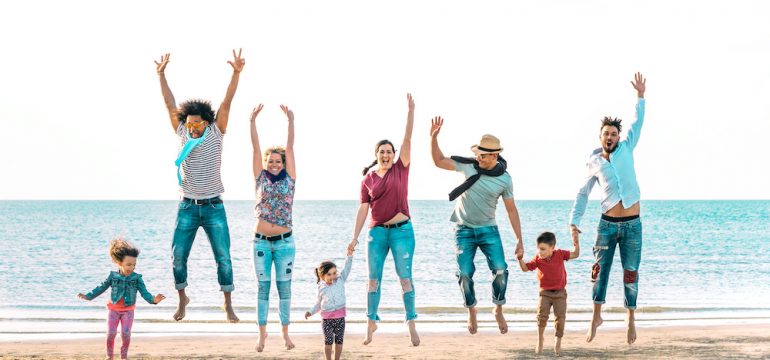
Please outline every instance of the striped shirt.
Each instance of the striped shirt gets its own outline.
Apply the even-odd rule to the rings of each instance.
[[[215,123],[210,123],[208,127],[208,133],[204,141],[190,152],[189,156],[183,161],[181,166],[183,175],[182,185],[180,190],[184,197],[195,199],[205,199],[215,197],[220,195],[225,191],[221,179],[221,160],[223,135]],[[183,147],[187,140],[187,130],[184,123],[181,123],[177,129],[177,134],[180,138],[180,148]]]

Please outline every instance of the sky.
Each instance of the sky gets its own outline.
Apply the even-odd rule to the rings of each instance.
[[[153,61],[168,52],[172,57],[165,74],[178,102],[191,98],[210,99],[218,108],[231,75],[232,48],[242,48],[246,63],[232,107],[224,145],[222,175],[226,199],[252,199],[254,195],[248,117],[256,103],[266,104],[257,122],[262,146],[285,144],[287,124],[278,104],[287,104],[296,115],[297,199],[358,199],[362,168],[374,159],[374,143],[387,137],[400,147],[406,121],[406,92],[412,92],[416,103],[409,199],[446,199],[448,192],[463,181],[462,175],[436,168],[430,158],[429,132],[431,116],[441,115],[446,121],[438,140],[445,155],[471,155],[469,148],[487,132],[501,139],[517,199],[573,199],[585,175],[585,160],[598,143],[599,121],[605,114],[633,121],[636,95],[630,83],[636,70],[647,76],[647,112],[635,159],[643,199],[770,199],[770,155],[767,147],[770,124],[770,1],[380,1],[195,2],[19,1],[0,3],[0,49],[1,199],[175,199],[179,197],[174,165],[179,143],[168,121]]]

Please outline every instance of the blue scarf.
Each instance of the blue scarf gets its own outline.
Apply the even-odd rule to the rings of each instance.
[[[182,177],[180,171],[181,165],[188,156],[193,149],[198,146],[204,141],[209,130],[207,126],[203,133],[200,137],[196,139],[191,137],[189,132],[187,132],[187,140],[184,145],[180,151],[175,163],[177,167],[177,174],[178,182],[179,186],[182,186]]]

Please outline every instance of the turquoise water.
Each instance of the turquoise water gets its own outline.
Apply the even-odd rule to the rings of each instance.
[[[174,324],[169,321],[177,300],[171,268],[170,244],[174,225],[176,201],[0,201],[0,335],[18,332],[101,332],[106,294],[88,303],[75,298],[77,293],[90,291],[114,268],[107,254],[107,241],[119,234],[135,242],[142,250],[137,267],[151,292],[164,294],[169,298],[158,306],[139,303],[136,319],[168,331],[187,332],[219,331],[221,297],[216,280],[216,268],[205,233],[200,230],[190,257],[188,324]],[[642,201],[644,240],[638,300],[640,319],[658,323],[680,319],[725,319],[767,317],[770,307],[770,201]],[[418,310],[421,322],[446,323],[462,328],[463,310],[456,280],[453,241],[449,220],[452,204],[446,201],[410,201],[417,242],[413,268]],[[356,201],[297,201],[293,209],[297,247],[293,285],[293,319],[303,324],[302,313],[315,301],[314,266],[326,258],[341,262],[352,231]],[[251,235],[254,223],[252,201],[226,201],[231,237],[236,290],[233,295],[235,307],[245,324],[235,329],[254,331],[256,286],[251,257]],[[570,320],[585,321],[591,307],[590,269],[592,262],[591,249],[600,212],[598,202],[591,202],[583,224],[580,258],[567,263]],[[537,283],[534,273],[522,273],[513,259],[514,238],[501,206],[497,211],[510,271],[506,308],[511,321],[531,324],[537,299]],[[566,225],[571,201],[518,201],[527,259],[535,253],[534,239],[540,231],[555,231],[558,243],[571,248]],[[359,246],[347,288],[350,322],[363,321],[366,302],[366,272],[365,246]],[[399,323],[403,318],[401,291],[390,258],[383,279],[382,317],[387,322]],[[607,311],[622,319],[623,293],[619,259],[617,254],[607,295]],[[477,254],[476,290],[480,308],[491,307],[491,277],[482,254]],[[273,287],[271,305],[277,305],[277,295]],[[277,312],[271,311],[270,321],[277,321]]]

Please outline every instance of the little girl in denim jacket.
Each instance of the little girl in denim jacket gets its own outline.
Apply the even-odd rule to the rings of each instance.
[[[108,287],[112,287],[110,300],[107,304],[108,311],[108,329],[106,345],[108,359],[113,359],[114,342],[117,332],[117,324],[121,322],[121,336],[122,340],[121,353],[121,359],[126,359],[129,345],[131,329],[134,317],[134,309],[136,305],[136,292],[140,292],[141,296],[150,304],[156,304],[166,298],[161,294],[153,296],[147,290],[140,274],[134,272],[139,250],[126,240],[118,238],[110,242],[109,251],[111,258],[118,266],[118,271],[112,271],[104,282],[85,295],[79,292],[78,297],[84,300],[92,300],[106,291]]]
[[[343,343],[345,327],[345,320],[346,312],[345,305],[346,301],[345,288],[345,283],[350,273],[352,262],[352,250],[348,249],[344,267],[338,274],[336,265],[330,261],[323,261],[317,268],[315,272],[318,286],[318,297],[314,306],[304,314],[306,319],[321,310],[322,325],[325,341],[325,345],[324,350],[326,359],[331,359],[332,349],[332,344],[336,342],[335,351],[335,359],[340,359]]]

